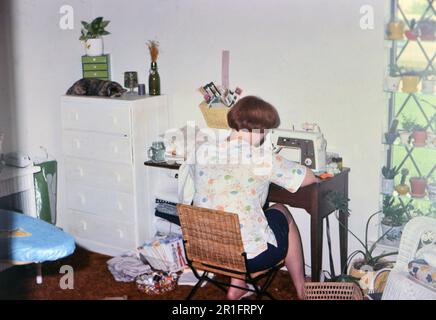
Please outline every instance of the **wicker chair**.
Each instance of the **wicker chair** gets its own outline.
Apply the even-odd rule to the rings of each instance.
[[[347,282],[306,282],[304,289],[304,300],[363,300],[362,291],[356,284]]]
[[[188,296],[187,301],[191,298],[204,281],[209,281],[225,292],[226,290],[225,286],[230,286],[250,291],[255,292],[259,299],[264,295],[274,299],[266,290],[271,283],[276,273],[283,265],[283,261],[271,268],[254,273],[247,272],[247,257],[244,251],[240,230],[239,218],[237,214],[180,204],[177,207],[183,235],[185,251],[188,264],[192,270],[198,281]],[[208,276],[209,272],[243,280],[252,285],[254,289],[249,289],[236,286],[213,279]],[[205,271],[201,277],[197,271],[198,270]],[[265,280],[262,286],[258,283],[261,279]]]
[[[398,256],[395,266],[389,274],[388,280],[382,296],[382,300],[436,300],[436,289],[430,287],[425,285],[408,274],[408,263],[414,259],[421,242],[421,237],[423,233],[429,231],[436,232],[436,219],[427,217],[416,217],[408,222],[405,226],[401,238]],[[436,245],[436,237],[432,243],[427,245],[432,246]]]

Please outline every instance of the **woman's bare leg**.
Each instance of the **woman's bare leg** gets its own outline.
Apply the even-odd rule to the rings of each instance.
[[[274,204],[271,208],[278,210],[284,214],[289,224],[288,252],[285,258],[285,264],[287,268],[297,292],[298,298],[303,300],[304,282],[304,264],[302,246],[299,231],[288,209],[283,204]],[[230,287],[227,293],[227,298],[230,300],[237,300],[244,295],[247,291],[241,289]],[[242,280],[231,278],[231,284],[243,287],[247,287],[246,283]]]
[[[227,299],[230,300],[238,300],[248,291],[240,289],[232,287],[229,287],[228,291],[227,292]],[[231,278],[231,284],[234,285],[242,287],[247,287],[245,281],[239,279],[233,278]]]
[[[293,219],[291,214],[288,209],[284,205],[280,204],[276,204],[271,207],[280,211],[284,214],[288,221],[289,225],[289,241],[287,254],[285,258],[285,264],[291,277],[297,292],[298,298],[303,300],[304,282],[304,260],[302,246],[299,231],[294,220]]]

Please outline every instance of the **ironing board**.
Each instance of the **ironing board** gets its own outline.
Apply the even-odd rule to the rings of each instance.
[[[41,269],[40,264],[47,261],[54,261],[70,255],[75,251],[75,243],[74,238],[56,227],[44,221],[15,212],[7,210],[0,209],[0,262],[13,265],[36,263],[38,267],[37,283],[42,283]]]

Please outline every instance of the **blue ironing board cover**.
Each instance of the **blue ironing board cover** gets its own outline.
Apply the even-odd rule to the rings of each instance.
[[[44,221],[11,211],[0,209],[0,231],[10,231],[16,229],[22,230],[31,234],[30,236],[18,237],[0,237],[0,260],[24,262],[37,262],[54,261],[72,254],[75,249],[75,241],[73,237],[50,224]]]

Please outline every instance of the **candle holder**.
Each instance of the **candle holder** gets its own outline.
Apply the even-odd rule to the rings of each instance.
[[[134,90],[137,86],[138,88],[138,73],[134,71],[129,71],[124,73],[124,85],[125,87],[130,89],[130,90],[129,94],[133,94],[135,93]]]

